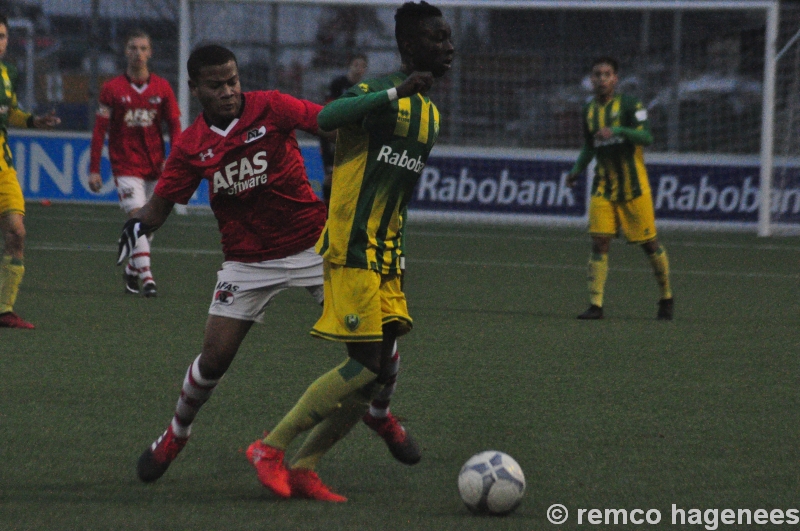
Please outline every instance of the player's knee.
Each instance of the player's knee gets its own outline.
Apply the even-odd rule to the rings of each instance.
[[[610,239],[602,238],[593,238],[592,245],[592,252],[596,254],[607,254],[609,251],[610,243]]]
[[[220,349],[206,344],[198,361],[198,368],[202,377],[209,380],[216,380],[222,377],[229,367],[235,355],[235,351],[231,352],[227,349]]]
[[[201,356],[201,357],[198,363],[198,369],[202,378],[209,380],[217,380],[223,376],[227,367],[222,367],[212,358]]]
[[[348,355],[353,359],[375,374],[381,374],[381,343],[376,343],[371,342],[367,343],[347,343]]]
[[[26,231],[24,225],[21,223],[14,223],[9,226],[5,232],[4,237],[5,249],[5,253],[14,256],[19,255],[23,252],[26,235]]]
[[[658,240],[654,239],[644,243],[640,245],[645,252],[645,253],[649,255],[653,254],[657,252],[660,246]]]

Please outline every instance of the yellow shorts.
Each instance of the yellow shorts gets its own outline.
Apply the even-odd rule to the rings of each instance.
[[[589,209],[589,231],[591,235],[606,236],[616,236],[621,229],[629,243],[643,243],[656,238],[655,219],[652,198],[649,190],[638,197],[629,201],[621,202],[611,201],[601,196],[595,196],[591,197]]]
[[[322,315],[312,329],[311,334],[317,337],[334,341],[347,342],[374,342],[381,341],[383,337],[382,325],[392,322],[399,322],[398,335],[404,335],[412,329],[413,322],[408,312],[406,299],[401,287],[401,274],[383,274],[370,270],[343,266],[323,261],[324,302]]]
[[[11,213],[25,214],[25,203],[21,188],[18,181],[15,169],[10,168],[0,173],[0,217],[7,215]]]

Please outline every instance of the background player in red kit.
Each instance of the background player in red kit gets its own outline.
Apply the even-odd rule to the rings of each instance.
[[[312,133],[318,133],[317,117],[322,106],[273,91],[241,92],[236,59],[232,52],[220,46],[208,45],[194,50],[187,63],[191,92],[202,104],[203,112],[174,144],[164,171],[151,198],[139,212],[138,217],[128,220],[121,236],[119,263],[123,261],[139,239],[162,225],[176,203],[186,203],[203,179],[209,181],[210,205],[218,221],[225,261],[219,272],[206,326],[201,354],[189,366],[173,418],[165,433],[141,454],[137,468],[138,477],[147,483],[159,479],[187,442],[195,416],[229,366],[253,322],[262,320],[265,307],[273,296],[289,287],[306,287],[319,303],[322,299],[322,260],[313,247],[325,223],[326,209],[309,184],[294,130],[299,129]],[[305,497],[306,491],[297,490],[296,495]]]
[[[166,80],[149,71],[148,62],[152,54],[151,40],[148,34],[137,29],[126,38],[125,53],[127,64],[126,72],[106,82],[102,87],[91,145],[89,187],[97,193],[103,184],[100,172],[100,162],[105,136],[108,131],[109,155],[121,207],[132,219],[151,196],[164,165],[165,151],[161,122],[166,122],[173,143],[180,133],[180,113],[174,92]],[[150,240],[142,236],[137,242],[123,274],[126,293],[139,294],[139,280],[145,297],[155,297],[157,292],[150,265]]]

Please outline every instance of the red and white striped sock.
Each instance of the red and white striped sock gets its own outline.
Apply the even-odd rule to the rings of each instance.
[[[386,418],[388,415],[391,398],[395,391],[400,359],[399,352],[396,340],[394,346],[394,351],[389,368],[390,376],[383,388],[370,404],[369,413],[373,418]]]
[[[202,377],[199,370],[199,355],[192,363],[187,371],[183,384],[181,394],[176,406],[175,413],[172,422],[172,429],[176,436],[183,438],[188,437],[191,432],[191,425],[201,407],[210,397],[219,380],[211,380]]]
[[[125,274],[129,275],[130,276],[138,276],[138,272],[133,263],[133,259],[129,258],[128,262],[126,264],[125,270]]]
[[[154,281],[151,271],[150,262],[150,242],[147,236],[141,236],[137,241],[132,254],[131,257],[134,266],[143,285],[146,283]]]

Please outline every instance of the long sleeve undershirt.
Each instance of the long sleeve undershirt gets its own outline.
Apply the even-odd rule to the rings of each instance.
[[[319,128],[323,131],[332,131],[348,124],[360,122],[364,118],[372,111],[390,103],[387,91],[380,91],[353,97],[343,97],[329,103],[325,106],[318,116],[318,122]]]

